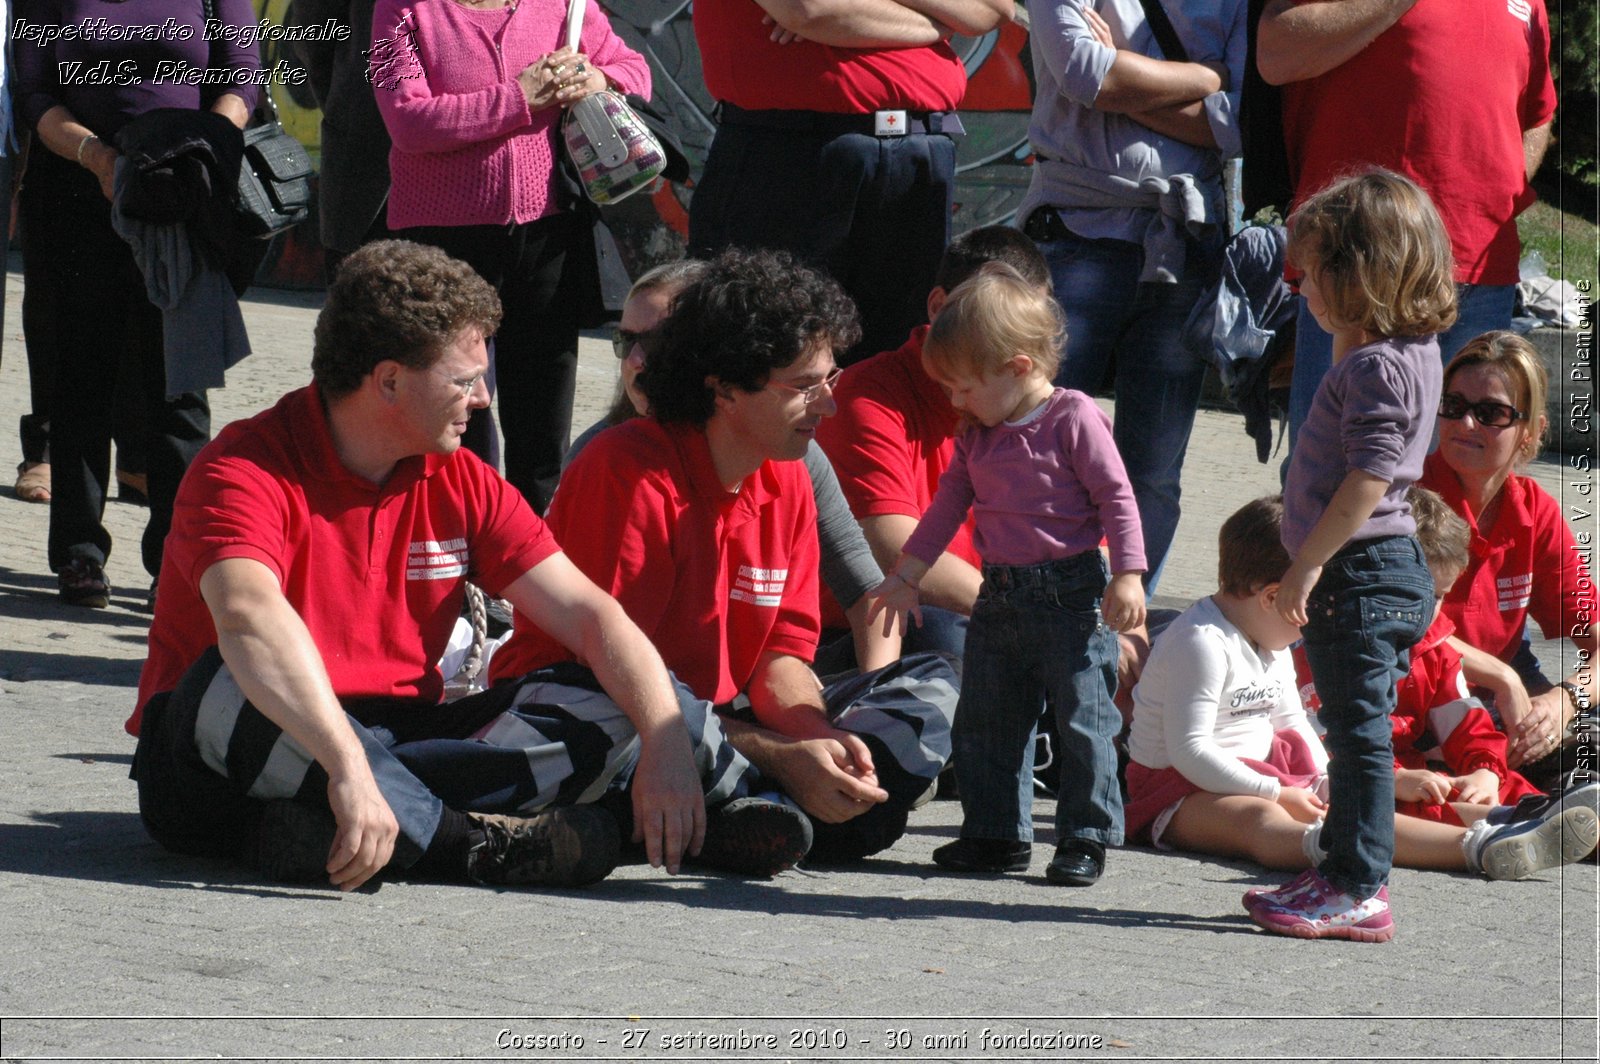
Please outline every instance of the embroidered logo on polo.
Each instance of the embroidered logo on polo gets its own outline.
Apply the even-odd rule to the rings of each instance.
[[[775,607],[780,606],[788,575],[788,569],[774,569],[758,568],[741,564],[738,569],[734,585],[730,591],[730,599],[753,604],[760,607]]]
[[[1530,602],[1533,577],[1531,573],[1517,576],[1497,578],[1498,608],[1503,612],[1526,608]]]
[[[406,575],[408,580],[437,580],[458,578],[466,573],[469,558],[467,541],[463,537],[441,541],[416,541],[409,544]]]

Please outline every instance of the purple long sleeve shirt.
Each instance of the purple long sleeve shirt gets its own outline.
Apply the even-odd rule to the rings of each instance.
[[[1442,386],[1442,366],[1436,334],[1422,337],[1387,339],[1354,348],[1328,371],[1315,394],[1310,412],[1297,438],[1285,484],[1281,541],[1291,557],[1297,556],[1343,480],[1352,470],[1360,470],[1389,482],[1389,489],[1350,541],[1415,533],[1415,525],[1406,496],[1407,489],[1421,476],[1432,437]]]
[[[1141,527],[1133,494],[1106,415],[1084,393],[1057,388],[1046,402],[1022,422],[970,428],[957,439],[951,465],[942,476],[935,498],[904,547],[906,553],[930,565],[935,562],[971,509],[975,515],[974,546],[986,564],[1021,566],[1056,560],[1097,548],[1103,538],[1108,542],[1112,572],[1143,571],[1146,567]]]
[[[20,0],[13,31],[17,105],[25,123],[32,128],[47,111],[59,105],[99,136],[109,141],[130,120],[158,108],[206,109],[222,95],[231,93],[253,108],[258,96],[259,50],[257,44],[242,45],[238,33],[206,33],[203,0]],[[225,27],[252,27],[258,22],[249,0],[214,0],[215,18]],[[200,84],[203,78],[220,79],[218,83]]]

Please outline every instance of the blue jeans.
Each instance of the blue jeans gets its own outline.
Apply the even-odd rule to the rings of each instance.
[[[1349,543],[1328,561],[1307,602],[1308,623],[1302,629],[1306,654],[1322,705],[1319,716],[1327,731],[1325,740],[1329,753],[1329,806],[1321,839],[1328,855],[1318,869],[1336,887],[1359,898],[1371,897],[1386,882],[1393,857],[1395,804],[1390,715],[1396,706],[1396,683],[1408,670],[1410,648],[1422,637],[1432,618],[1434,599],[1433,581],[1414,536],[1389,536]]]
[[[1302,295],[1299,301],[1290,402],[1290,448],[1309,413],[1316,390],[1332,363],[1332,337],[1317,324]],[[1496,286],[1457,284],[1458,319],[1451,329],[1439,336],[1441,356],[1446,365],[1468,340],[1484,332],[1509,328],[1515,300],[1515,286]],[[1287,455],[1281,469],[1287,473],[1288,461]]]
[[[1203,286],[1203,270],[1191,267],[1185,280],[1174,284],[1138,282],[1144,259],[1142,246],[1126,241],[1071,236],[1038,244],[1050,265],[1055,295],[1067,318],[1067,341],[1055,384],[1097,396],[1109,377],[1114,379],[1115,410],[1114,437],[1138,505],[1148,569],[1143,580],[1148,595],[1154,594],[1179,521],[1181,473],[1207,366],[1182,343],[1181,332]]]
[[[1100,601],[1109,578],[1103,557],[1097,549],[1057,561],[1022,567],[983,566],[984,581],[968,628],[963,683],[953,729],[953,761],[963,809],[961,837],[1029,841],[1033,836],[1033,738],[1046,698],[1054,709],[1060,740],[1061,777],[1056,814],[1057,839],[1082,838],[1113,846],[1123,842],[1123,818],[1114,742],[1122,721],[1113,699],[1116,687],[1117,640],[1100,616]]]

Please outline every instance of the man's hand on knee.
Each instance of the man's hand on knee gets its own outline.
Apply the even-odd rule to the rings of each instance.
[[[683,855],[698,855],[704,840],[706,821],[704,798],[687,737],[681,728],[655,742],[643,744],[631,788],[634,817],[633,842],[644,842],[651,867],[665,867],[669,874],[677,874]]]
[[[328,798],[337,826],[327,865],[331,883],[343,891],[355,890],[387,865],[392,857],[399,830],[394,814],[369,773],[362,776],[331,778],[328,787]]]

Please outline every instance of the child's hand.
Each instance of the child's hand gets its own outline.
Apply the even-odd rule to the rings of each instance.
[[[1395,776],[1395,794],[1397,800],[1437,805],[1445,803],[1450,797],[1453,781],[1444,775],[1424,769],[1397,769]]]
[[[1322,566],[1303,566],[1298,560],[1293,562],[1280,581],[1275,600],[1278,613],[1287,622],[1297,627],[1305,625],[1307,621],[1306,606],[1310,593],[1320,578]]]
[[[1453,777],[1450,782],[1453,786],[1454,800],[1471,804],[1492,805],[1497,804],[1499,795],[1500,779],[1494,772],[1486,768],[1481,768],[1463,776]]]
[[[1303,823],[1314,823],[1325,815],[1328,804],[1310,790],[1302,787],[1283,786],[1276,801],[1297,821]]]
[[[911,613],[920,628],[922,622],[918,589],[897,573],[892,573],[867,595],[870,600],[867,615],[867,622],[869,626],[875,622],[880,613],[884,615],[882,633],[886,638],[897,631],[903,637],[906,631],[906,613]]]
[[[1116,574],[1111,578],[1102,601],[1102,615],[1109,627],[1120,634],[1140,627],[1145,623],[1146,611],[1144,590],[1139,573],[1130,571]]]

